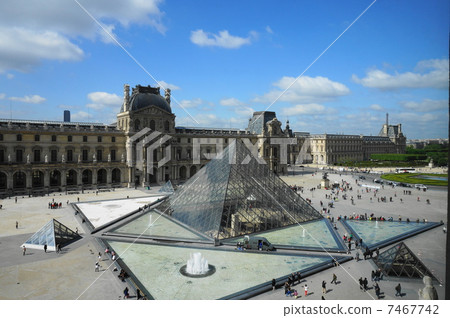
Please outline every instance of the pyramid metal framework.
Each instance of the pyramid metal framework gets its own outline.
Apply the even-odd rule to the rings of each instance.
[[[160,188],[159,192],[168,193],[174,193],[174,189],[170,180],[166,182],[163,187]]]
[[[321,214],[296,193],[283,181],[268,168],[267,164],[258,162],[253,156],[251,152],[242,141],[236,140],[214,159],[207,164],[162,204],[157,209],[167,214],[198,231],[214,239],[225,239],[287,226],[303,222],[322,218]]]
[[[431,277],[437,280],[435,276],[431,272],[403,242],[402,242],[380,254],[378,258],[374,258],[375,263],[386,275],[390,276],[414,278],[422,278],[425,276]]]
[[[56,220],[52,219],[38,231],[34,234],[23,244],[28,248],[37,248],[41,249],[45,245],[47,245],[47,249],[55,251],[58,244],[62,246],[71,241],[81,238],[81,236],[64,225]]]

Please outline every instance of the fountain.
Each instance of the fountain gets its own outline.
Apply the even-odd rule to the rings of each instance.
[[[208,261],[198,252],[190,254],[190,258],[185,265],[180,268],[180,273],[185,276],[192,277],[198,277],[196,278],[204,277],[212,275],[215,271],[215,266],[208,264]]]
[[[306,230],[304,229],[303,229],[301,238],[302,236],[303,238],[306,237]]]

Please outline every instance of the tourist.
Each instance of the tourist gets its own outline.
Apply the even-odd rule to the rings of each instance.
[[[337,286],[337,277],[335,273],[333,273],[331,284],[334,282]]]
[[[95,267],[95,272],[99,272],[99,268],[100,266],[98,262],[96,262]]]
[[[357,262],[360,260],[359,255],[360,257],[358,250],[356,253],[356,257],[355,258]]]
[[[402,297],[401,290],[401,284],[399,283],[395,288],[396,292],[395,296],[397,297],[398,296]]]
[[[308,287],[306,283],[304,287],[305,297],[306,297],[308,293]]]
[[[380,299],[380,288],[378,284],[379,283],[375,283],[375,286],[374,287],[377,298],[378,299]]]
[[[272,290],[274,291],[276,288],[276,281],[273,277],[272,282]]]
[[[298,291],[295,289],[293,293],[293,295],[296,299],[300,296],[298,296]]]
[[[322,286],[323,294],[326,294],[327,290],[326,289],[326,282],[324,281],[322,281]]]
[[[301,281],[301,274],[302,273],[298,272],[296,274],[296,280],[298,281],[298,285]]]
[[[364,283],[362,278],[361,276],[359,280],[360,290],[363,291],[363,285]]]
[[[368,287],[368,282],[367,278],[364,278],[363,283],[364,292],[365,291],[367,291]]]
[[[129,298],[129,291],[128,287],[126,287],[123,292],[124,294],[124,298]]]
[[[47,253],[47,243],[46,245],[45,243],[44,248],[45,253]]]
[[[376,275],[374,270],[372,270],[371,275],[371,281],[375,281],[375,275]]]
[[[23,256],[25,256],[26,252],[26,248],[24,244],[22,247],[23,251]]]
[[[18,225],[19,225],[17,220],[16,223],[16,229],[18,229]]]
[[[136,289],[136,299],[139,300],[143,297],[142,296],[140,290],[141,289]]]

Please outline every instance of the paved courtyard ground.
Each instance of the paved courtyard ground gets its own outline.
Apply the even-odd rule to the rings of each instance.
[[[0,200],[3,207],[0,212],[0,299],[119,299],[126,284],[117,279],[117,272],[113,272],[109,258],[102,257],[100,272],[95,272],[94,267],[99,252],[104,252],[96,240],[67,203],[76,202],[78,198],[82,202],[140,197],[151,194],[157,195],[159,187],[151,190],[141,189],[118,189],[114,192],[90,193],[68,195],[56,193],[49,196],[32,198],[19,196],[16,203],[14,198]],[[393,202],[379,202],[373,197],[373,193],[362,193],[362,188],[357,186],[355,176],[336,173],[331,173],[328,178],[332,181],[348,181],[354,190],[347,192],[348,200],[343,200],[340,195],[330,212],[331,216],[373,213],[377,216],[410,218],[412,220],[425,218],[430,221],[444,221],[447,228],[447,189],[430,188],[425,192],[414,189],[385,187],[379,190],[377,196],[393,197]],[[305,283],[309,288],[309,295],[306,299],[350,299],[376,299],[373,288],[366,292],[360,292],[358,278],[367,277],[370,285],[370,273],[375,268],[372,260],[347,262],[342,265],[305,278],[299,285],[295,286],[302,296]],[[61,254],[29,249],[24,257],[20,245],[53,218],[75,231],[77,228],[83,239],[69,245]],[[406,244],[441,281],[445,282],[445,271],[446,237],[441,226],[434,229],[405,240]],[[309,190],[318,186],[322,177],[321,169],[316,173],[303,171],[298,167],[297,173],[283,178],[288,184],[304,187],[302,196],[311,200],[313,206],[320,211],[320,201],[327,202],[325,195],[330,191],[322,189]],[[418,299],[417,289],[424,287],[422,282],[403,279],[385,278],[379,283],[384,299],[396,299],[394,287],[400,282],[402,286],[403,299]],[[286,299],[282,288],[256,296],[252,299]],[[48,204],[53,200],[62,203],[62,209],[48,209]],[[440,299],[444,299],[444,286],[435,285],[438,291]],[[324,279],[327,283],[327,293],[323,296],[321,284]],[[330,284],[333,272],[338,276],[338,284]],[[375,185],[370,179],[359,181],[368,185]],[[344,235],[344,229],[338,223],[338,231]],[[404,190],[412,191],[411,195],[402,194]],[[358,189],[363,198],[357,200]],[[354,196],[354,205],[349,199]],[[428,198],[431,204],[425,203]]]

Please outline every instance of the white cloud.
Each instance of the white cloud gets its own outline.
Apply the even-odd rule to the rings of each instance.
[[[420,112],[425,112],[437,110],[448,110],[448,101],[446,100],[439,100],[425,99],[420,102],[408,101],[401,101],[400,104],[405,108],[409,110],[412,110]]]
[[[78,44],[80,37],[92,40],[99,39],[110,44],[112,40],[80,6],[74,1],[47,0],[43,2],[39,0],[16,0],[14,1],[0,1],[0,73],[10,70],[15,70],[27,72],[44,60],[77,61],[84,57],[84,51],[74,42],[75,38]],[[162,0],[131,0],[127,1],[115,0],[81,1],[85,9],[102,24],[105,29],[112,33],[118,25],[127,27],[131,24],[149,25],[162,34],[167,30],[161,21],[164,13],[159,10],[159,6]]]
[[[110,108],[119,109],[123,101],[122,97],[120,97],[117,95],[104,92],[93,92],[88,94],[88,99],[92,102],[88,104],[85,106],[96,110],[100,110],[106,108]]]
[[[79,111],[79,112],[71,114],[71,121],[75,122],[88,120],[91,116],[87,112],[83,111]]]
[[[409,112],[404,112],[402,113],[396,114],[396,118],[401,122],[409,122],[409,126],[414,126],[414,123],[430,123],[435,122],[442,118],[442,116],[435,114],[426,113],[424,114],[420,114]]]
[[[333,81],[325,77],[318,76],[313,78],[314,77],[305,76],[301,77],[297,80],[293,77],[284,76],[278,81],[273,84],[277,89],[271,91],[260,97],[255,98],[254,101],[260,103],[271,103],[277,100],[292,103],[312,103],[329,100],[341,96],[347,95],[351,92],[344,84]]]
[[[54,32],[48,31],[38,31],[20,28],[8,28],[0,27],[0,73],[9,69],[13,69],[21,71],[28,71],[39,63],[42,59],[65,61],[75,61],[79,60],[84,56],[84,52],[77,46],[73,44],[66,38]]]
[[[270,26],[266,26],[265,30],[266,30],[267,33],[273,34],[274,33]]]
[[[429,88],[448,89],[449,59],[444,59],[440,60],[435,59],[429,60],[419,61],[415,67],[416,72],[410,72],[400,73],[396,72],[392,75],[378,69],[375,69],[368,71],[365,77],[360,79],[354,74],[351,76],[353,81],[366,87],[377,88],[383,90],[392,90],[404,88]]]
[[[165,89],[168,88],[172,90],[172,91],[174,90],[178,90],[181,88],[173,84],[168,83],[164,81],[159,81],[158,83],[161,87],[161,88]]]
[[[219,102],[220,105],[230,107],[235,107],[246,106],[246,103],[243,102],[235,98],[228,98],[224,99],[221,99]]]
[[[191,100],[182,100],[179,102],[179,106],[182,108],[187,108],[185,109],[194,108],[198,108],[201,106],[212,106],[212,104],[199,98],[195,98]]]
[[[38,104],[42,103],[46,101],[46,98],[44,98],[38,95],[30,95],[32,96],[16,97],[11,97],[8,99],[15,101],[24,102],[22,103]]]
[[[193,31],[192,30],[190,38],[191,42],[200,46],[215,46],[230,49],[234,49],[242,47],[240,46],[251,44],[252,40],[256,37],[257,33],[252,31],[249,36],[245,38],[237,36],[230,35],[227,30],[220,31],[218,35],[212,33],[206,32],[201,29]]]
[[[384,109],[385,108],[378,104],[373,104],[368,107],[371,109],[377,111],[383,111]]]
[[[0,99],[4,99],[6,96],[6,94],[2,93],[0,93]]]
[[[288,116],[305,115],[310,115],[323,114],[327,112],[327,109],[322,105],[313,103],[311,104],[299,104],[292,107],[286,108],[282,108],[281,112],[283,116],[284,115]]]

